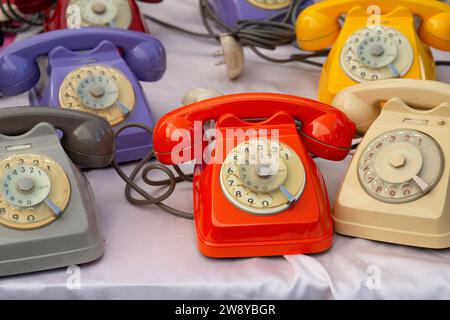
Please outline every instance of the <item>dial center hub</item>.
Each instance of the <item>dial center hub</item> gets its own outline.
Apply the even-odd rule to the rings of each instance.
[[[99,2],[92,5],[92,11],[97,14],[104,14],[106,12],[107,8],[105,4]]]
[[[28,177],[23,177],[17,180],[17,187],[19,190],[20,191],[25,192],[29,192],[33,190],[35,186],[35,184],[34,180]]]
[[[393,153],[390,158],[389,161],[390,164],[395,168],[401,168],[405,166],[406,162],[406,158],[403,154],[399,153]]]
[[[380,44],[376,44],[371,47],[369,51],[371,55],[375,57],[379,57],[384,54],[385,50],[383,46]]]
[[[101,86],[95,86],[91,88],[90,93],[94,98],[99,98],[103,97],[105,93],[105,89]]]

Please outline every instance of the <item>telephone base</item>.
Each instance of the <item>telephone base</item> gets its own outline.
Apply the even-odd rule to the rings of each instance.
[[[334,217],[334,226],[336,233],[348,236],[378,241],[424,248],[437,249],[445,249],[450,247],[450,232],[439,234],[431,234],[415,232],[411,232],[404,230],[398,230],[389,228],[385,228],[339,220]]]
[[[333,234],[330,234],[322,238],[314,239],[309,238],[305,239],[278,241],[239,242],[227,243],[214,243],[203,240],[201,236],[197,231],[198,243],[198,247],[201,253],[205,256],[213,258],[239,258],[261,256],[275,256],[301,254],[319,253],[328,250],[332,245],[333,240],[332,239]]]
[[[99,238],[98,242],[91,246],[73,250],[57,252],[55,253],[19,259],[0,261],[0,277],[40,271],[54,269],[91,262],[98,259],[104,255],[104,240]]]

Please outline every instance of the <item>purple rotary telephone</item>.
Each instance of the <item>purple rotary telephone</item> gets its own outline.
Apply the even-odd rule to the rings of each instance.
[[[132,31],[104,28],[82,28],[84,29],[61,30],[45,33],[9,46],[0,52],[0,95],[13,96],[29,91],[30,105],[46,105],[87,112],[103,117],[113,126],[125,123],[140,122],[153,127],[155,123],[155,118],[151,111],[139,81],[153,82],[161,79],[166,69],[166,56],[164,47],[157,39],[147,34]],[[124,162],[142,159],[152,146],[152,140],[147,133],[134,127],[121,134],[117,140],[116,157],[119,162]],[[48,64],[40,57],[48,57]]]
[[[242,20],[264,20],[280,14],[287,9],[293,0],[212,0],[211,4],[219,18],[227,25],[231,27],[235,26],[237,21]],[[303,0],[299,7],[302,9],[314,3],[314,0]]]

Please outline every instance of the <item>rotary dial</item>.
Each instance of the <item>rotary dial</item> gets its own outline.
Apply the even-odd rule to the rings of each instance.
[[[92,113],[100,116],[104,118],[113,126],[119,124],[125,120],[133,110],[135,105],[135,97],[133,88],[130,82],[123,73],[116,69],[105,65],[86,65],[75,70],[66,76],[60,88],[60,103],[63,108],[73,109]]]
[[[69,203],[71,188],[68,178],[63,168],[54,160],[44,155],[34,154],[17,154],[0,159],[0,178],[1,182],[0,195],[0,224],[12,228],[25,230],[43,227],[53,222],[62,215]]]
[[[265,215],[276,214],[292,206],[300,197],[304,190],[306,179],[305,171],[301,161],[297,154],[288,146],[275,141],[259,139],[253,139],[240,144],[229,153],[220,171],[220,181],[222,189],[227,198],[233,205],[242,210],[254,214]]]
[[[282,9],[287,7],[291,4],[292,0],[248,0],[248,2],[257,7],[264,9],[273,10],[277,10]]]
[[[366,148],[361,156],[358,168],[358,174],[361,185],[369,195],[378,200],[389,203],[405,203],[419,199],[432,190],[440,180],[444,166],[444,160],[441,148],[433,138],[421,132],[413,130],[396,130],[384,134],[373,140]]]
[[[130,26],[132,19],[131,9],[127,0],[71,0],[68,7],[73,6],[78,6],[80,9],[81,17],[81,27],[95,26],[104,27],[110,27],[126,29]],[[70,17],[69,11],[66,14],[68,20]],[[67,21],[70,26],[72,21]]]
[[[383,27],[372,27],[362,29],[353,34],[346,43],[341,53],[341,65],[348,76],[356,82],[361,82],[386,79],[403,77],[410,69],[414,58],[414,53],[409,41],[405,36],[395,29]]]

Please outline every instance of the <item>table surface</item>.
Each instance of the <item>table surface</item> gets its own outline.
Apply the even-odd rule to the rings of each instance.
[[[263,258],[215,260],[204,257],[197,250],[193,222],[172,216],[155,207],[134,207],[127,203],[124,194],[124,184],[112,168],[85,172],[96,196],[106,244],[106,253],[101,260],[75,268],[66,268],[0,279],[0,299],[38,298],[115,299],[314,299],[431,298],[450,298],[450,250],[425,250],[335,235],[333,249],[321,254]],[[150,23],[152,33],[164,43],[168,54],[168,68],[165,77],[157,83],[142,83],[154,111],[158,117],[179,106],[182,95],[194,87],[209,87],[228,93],[255,91],[279,92],[316,98],[320,69],[299,64],[276,65],[262,61],[246,50],[246,71],[238,81],[229,81],[226,77],[224,66],[214,66],[217,59],[211,55],[219,46],[214,42],[196,39],[160,27]],[[158,5],[142,4],[142,11],[192,30],[203,31],[195,0],[166,0]],[[318,166],[324,174],[332,202],[349,163],[348,159],[338,163],[317,159]],[[192,187],[186,183],[178,186],[173,197],[166,202],[186,210],[192,210]],[[19,97],[0,99],[0,107],[28,104],[26,94]],[[450,82],[449,68],[438,67],[438,80]],[[278,50],[274,55],[282,57],[296,50],[289,47]],[[450,53],[435,52],[438,59],[450,60]],[[132,164],[124,167],[130,173]],[[81,284],[74,288],[73,283]]]

